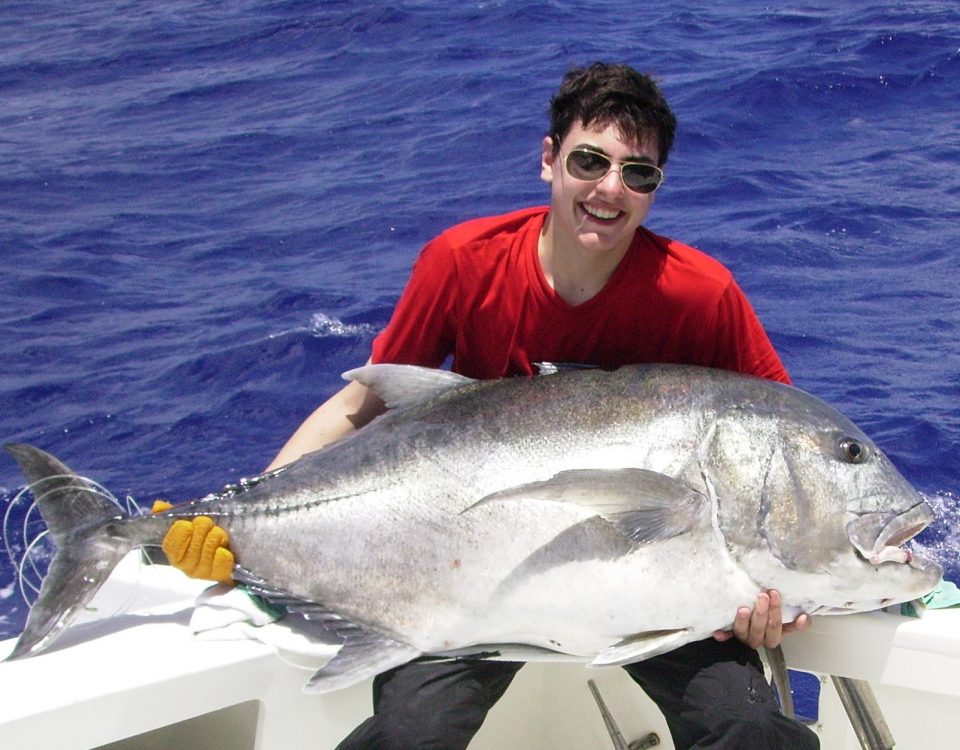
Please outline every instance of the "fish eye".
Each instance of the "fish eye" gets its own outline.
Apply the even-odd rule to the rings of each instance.
[[[861,442],[852,438],[843,438],[839,444],[841,456],[849,463],[862,463],[867,457],[867,447]]]

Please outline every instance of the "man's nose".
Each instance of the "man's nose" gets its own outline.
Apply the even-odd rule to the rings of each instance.
[[[602,178],[598,184],[598,188],[602,189],[605,194],[618,194],[625,189],[619,167],[613,164],[607,174]]]

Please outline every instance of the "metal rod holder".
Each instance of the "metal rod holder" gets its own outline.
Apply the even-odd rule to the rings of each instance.
[[[606,727],[614,746],[615,750],[647,750],[660,744],[659,736],[655,733],[650,733],[639,740],[627,743],[612,715],[606,705],[594,680],[590,679],[587,684],[597,704]]]
[[[892,750],[896,745],[869,682],[846,677],[831,676],[835,688],[863,750]]]

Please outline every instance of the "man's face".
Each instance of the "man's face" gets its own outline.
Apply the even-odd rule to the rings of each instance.
[[[645,218],[654,200],[654,194],[635,193],[625,187],[617,170],[622,161],[656,163],[658,155],[656,142],[640,143],[624,139],[616,125],[584,127],[577,122],[563,139],[559,153],[554,155],[552,138],[546,137],[543,143],[541,179],[551,184],[551,221],[556,222],[554,229],[557,242],[592,254],[625,253],[637,229]],[[604,154],[614,162],[614,167],[602,179],[591,181],[580,180],[569,174],[564,162],[570,151],[579,147]]]

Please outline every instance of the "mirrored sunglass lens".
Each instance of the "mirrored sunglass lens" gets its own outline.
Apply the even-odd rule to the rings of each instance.
[[[586,151],[573,151],[568,155],[567,164],[568,170],[575,178],[588,180],[596,179],[606,174],[611,164],[610,160],[602,155]]]
[[[588,180],[596,180],[605,176],[611,168],[611,160],[604,155],[584,150],[571,151],[567,158],[567,168],[569,173],[577,179]],[[633,191],[643,193],[650,193],[657,189],[662,180],[662,172],[655,166],[646,164],[630,163],[622,166],[621,173],[624,184]]]
[[[645,193],[651,192],[658,187],[662,179],[662,174],[659,169],[651,165],[639,164],[629,164],[622,167],[622,177],[626,186],[635,191]]]

